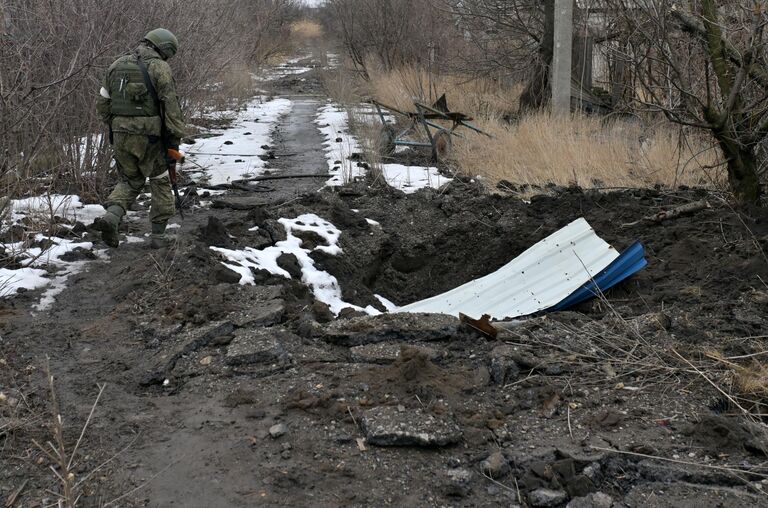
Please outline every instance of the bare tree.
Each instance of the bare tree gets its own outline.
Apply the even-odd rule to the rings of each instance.
[[[286,46],[288,25],[297,8],[297,0],[120,0],[0,0],[0,193],[22,183],[28,187],[39,182],[47,187],[52,180],[98,197],[103,181],[109,177],[110,153],[93,105],[106,69],[117,56],[132,49],[148,30],[160,26],[170,29],[180,38],[181,52],[172,62],[187,116],[193,115],[217,93],[231,93],[218,85],[236,71],[262,61]]]
[[[422,65],[426,67],[437,60],[448,60],[461,40],[457,35],[456,27],[446,13],[436,8],[430,0],[329,0],[327,6],[333,14],[332,19],[349,55],[356,67],[364,72],[368,59],[372,59],[379,65],[388,70],[404,65]]]
[[[624,57],[634,63],[638,90],[631,90],[635,103],[642,109],[662,112],[672,122],[710,131],[723,153],[731,189],[739,201],[756,203],[760,196],[758,149],[768,136],[768,63],[764,30],[768,18],[763,0],[735,1],[693,0],[684,5],[668,0],[611,1],[611,11],[623,29],[627,52]]]
[[[464,54],[464,65],[473,71],[488,74],[496,74],[502,70],[511,80],[524,81],[526,85],[520,100],[522,109],[540,109],[549,102],[549,77],[553,54],[554,18],[554,0],[443,0],[442,3],[452,15],[462,30],[463,36],[476,50]]]

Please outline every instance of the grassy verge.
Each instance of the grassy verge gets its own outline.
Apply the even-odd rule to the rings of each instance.
[[[391,71],[368,70],[370,80],[364,81],[354,73],[341,71],[329,82],[329,93],[344,104],[369,96],[404,111],[413,110],[413,99],[432,103],[445,92],[449,109],[472,115],[475,125],[494,136],[490,139],[462,129],[463,138],[454,138],[451,162],[465,174],[484,177],[493,187],[500,182],[516,188],[539,187],[551,184],[562,186],[577,185],[586,188],[676,186],[721,187],[724,179],[719,151],[708,137],[671,124],[664,119],[611,116],[607,117],[578,115],[567,118],[557,118],[545,113],[516,117],[521,86],[485,77],[434,74],[414,68],[404,68]]]

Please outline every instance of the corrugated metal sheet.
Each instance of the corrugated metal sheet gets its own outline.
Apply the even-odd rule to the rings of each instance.
[[[628,248],[612,263],[602,272],[575,292],[549,310],[554,311],[563,310],[584,301],[594,297],[607,290],[643,269],[647,264],[644,248],[640,242],[636,242]]]
[[[472,281],[440,295],[399,308],[396,312],[412,312],[441,313],[457,316],[461,313],[476,318],[488,313],[494,319],[512,318],[531,314],[551,308],[568,297],[603,271],[619,257],[619,253],[597,235],[585,219],[581,218],[536,244],[496,272]]]

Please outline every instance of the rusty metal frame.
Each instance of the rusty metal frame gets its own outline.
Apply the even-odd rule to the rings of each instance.
[[[406,112],[372,99],[367,101],[375,107],[383,126],[389,127],[383,109],[384,109],[409,119],[411,123],[406,129],[396,135],[393,141],[395,146],[403,146],[425,148],[430,148],[433,161],[438,162],[437,144],[436,139],[439,133],[443,132],[451,136],[462,138],[465,137],[455,131],[460,127],[465,127],[477,133],[493,138],[494,137],[470,123],[473,119],[463,113],[444,111],[414,100],[415,112]],[[429,142],[409,141],[406,136],[412,133],[418,133],[422,128]],[[447,128],[434,122],[433,120],[441,120],[451,122],[451,127]]]

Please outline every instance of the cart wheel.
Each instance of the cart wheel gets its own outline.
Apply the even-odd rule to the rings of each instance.
[[[396,145],[395,143],[397,135],[392,127],[388,125],[384,125],[380,132],[379,138],[379,142],[380,152],[382,156],[390,156],[395,153]]]
[[[433,154],[438,161],[442,161],[449,157],[452,149],[452,141],[450,133],[446,130],[439,130],[433,137],[433,145],[434,147]]]

